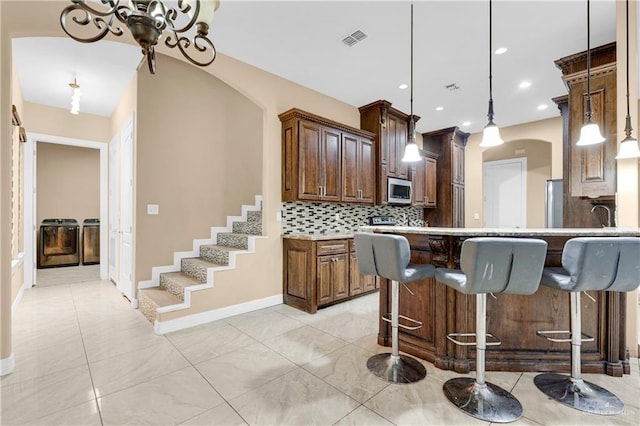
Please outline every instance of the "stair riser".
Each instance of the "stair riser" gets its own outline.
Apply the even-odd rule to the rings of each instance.
[[[228,233],[218,234],[217,239],[217,244],[221,246],[230,247],[247,250],[248,246],[249,237],[245,235],[232,234]]]
[[[207,268],[197,264],[190,262],[189,259],[182,259],[181,264],[181,271],[186,274],[190,276],[203,282],[207,282]]]
[[[248,211],[247,214],[247,222],[251,223],[260,222],[261,222],[262,218],[262,213],[261,209],[256,211]]]
[[[160,286],[163,287],[172,294],[179,298],[180,300],[184,302],[184,287],[174,282],[170,279],[161,274],[160,277]]]
[[[238,233],[254,235],[262,235],[262,223],[260,222],[253,223],[247,222],[233,222],[232,229],[234,233]]]
[[[153,324],[156,319],[156,312],[157,306],[150,300],[141,292],[140,292],[138,296],[138,308],[141,313]]]
[[[207,246],[201,246],[200,249],[200,257],[208,261],[221,265],[229,265],[229,252],[224,250],[219,249],[215,247]],[[206,281],[206,275],[205,278]]]

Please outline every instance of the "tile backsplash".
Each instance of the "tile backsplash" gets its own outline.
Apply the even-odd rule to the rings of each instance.
[[[355,232],[359,226],[368,225],[370,216],[391,216],[395,217],[399,226],[423,226],[424,217],[422,208],[387,206],[376,206],[340,203],[302,202],[283,202],[282,207],[282,235],[295,233],[316,234],[337,233],[344,232],[348,233]]]

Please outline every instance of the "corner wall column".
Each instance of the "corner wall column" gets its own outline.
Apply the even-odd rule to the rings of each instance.
[[[0,101],[0,238],[0,375],[10,374],[14,368],[12,348],[12,302],[11,247],[11,148],[12,144],[11,121],[11,73],[12,69],[11,50],[11,39],[5,30],[7,26],[2,23],[0,33]],[[0,1],[0,22],[2,22],[2,13],[4,3]]]

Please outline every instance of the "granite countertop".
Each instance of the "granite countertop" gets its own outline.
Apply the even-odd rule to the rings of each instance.
[[[340,239],[348,239],[353,238],[354,234],[345,232],[341,233],[334,233],[308,234],[297,233],[282,235],[283,240],[284,239],[310,240],[313,241],[333,240]]]
[[[640,228],[460,228],[426,227],[388,226],[362,226],[358,230],[368,232],[380,232],[406,234],[439,235],[462,236],[535,236],[539,235],[552,236],[621,236],[640,236]]]

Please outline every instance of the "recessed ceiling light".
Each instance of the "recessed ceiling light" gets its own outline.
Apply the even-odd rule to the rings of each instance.
[[[539,110],[544,110],[548,108],[548,105],[546,104],[541,104],[536,108]]]
[[[461,124],[464,126],[468,126],[472,123],[469,121],[465,121]]]
[[[439,106],[434,109],[437,111],[443,111],[444,109],[444,107],[440,106]]]
[[[496,48],[495,53],[496,55],[500,55],[506,53],[508,49],[505,47],[501,47],[497,49]]]
[[[531,86],[531,83],[528,81],[523,81],[519,84],[519,88],[523,89]]]
[[[404,90],[408,88],[408,84],[404,83],[402,85],[401,83],[398,87],[399,89]]]

